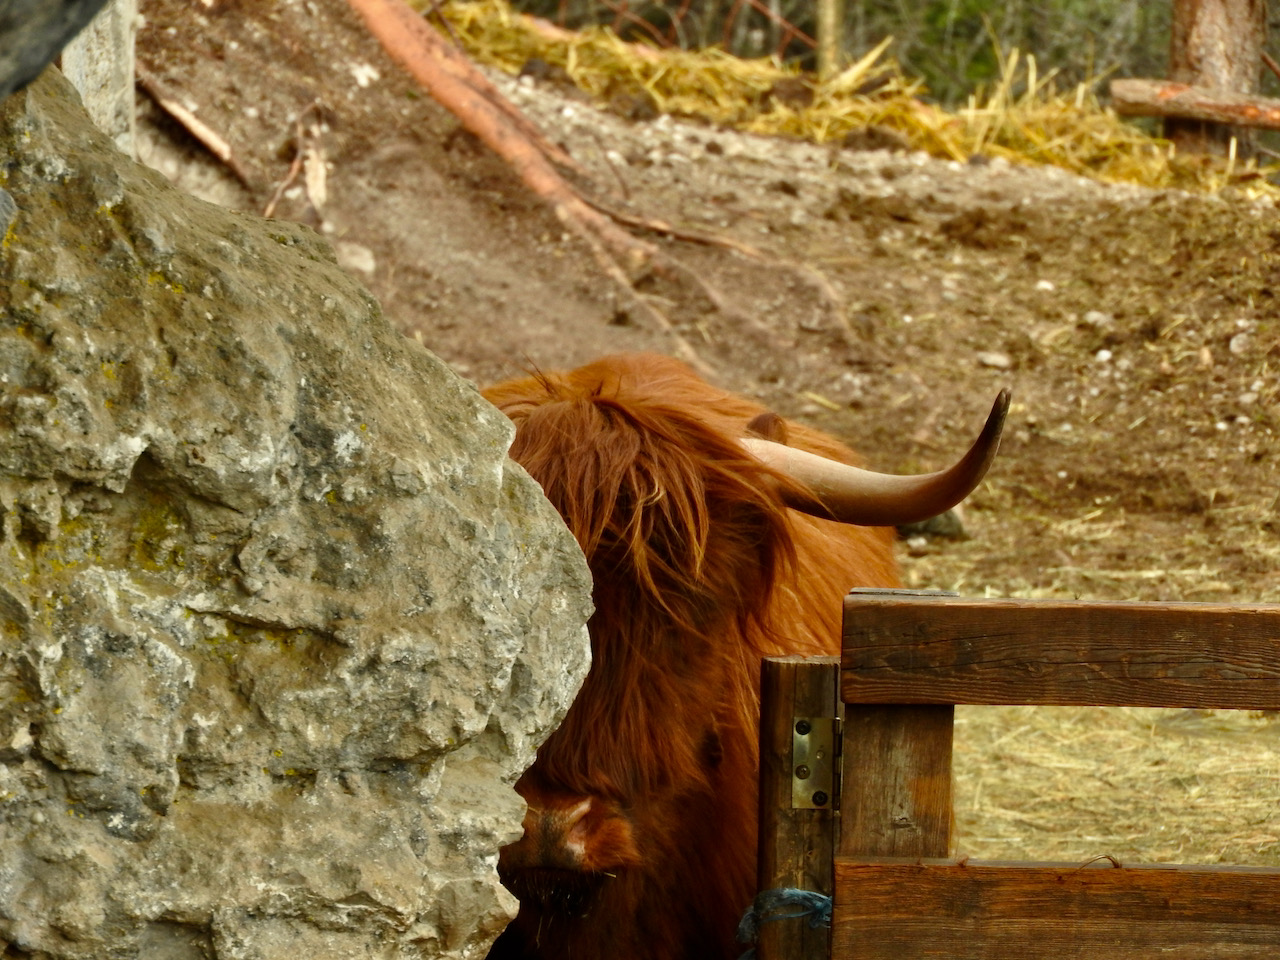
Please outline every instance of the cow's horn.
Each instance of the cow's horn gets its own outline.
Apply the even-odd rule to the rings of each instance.
[[[788,496],[788,506],[813,515],[858,525],[887,526],[918,522],[937,515],[962,501],[980,483],[995,456],[1011,396],[1007,388],[998,395],[981,434],[963,458],[948,469],[924,475],[904,476],[882,474],[854,467],[769,440],[748,438],[741,441],[753,455],[771,468],[804,484],[813,496]]]

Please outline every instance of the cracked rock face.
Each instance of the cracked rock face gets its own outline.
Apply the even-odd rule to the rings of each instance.
[[[518,836],[523,805],[509,787],[570,702],[586,669],[589,578],[576,546],[534,483],[505,457],[511,425],[433,356],[395,334],[369,295],[338,269],[327,246],[304,227],[234,214],[175,193],[160,176],[127,161],[88,123],[71,88],[52,70],[0,110],[0,678],[0,950],[13,957],[259,960],[337,957],[460,957],[482,955],[515,906],[495,878],[496,849]]]

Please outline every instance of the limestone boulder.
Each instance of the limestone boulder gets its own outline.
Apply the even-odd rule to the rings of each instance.
[[[509,787],[571,701],[588,663],[589,576],[575,544],[534,483],[505,456],[513,431],[506,420],[422,347],[395,334],[371,296],[338,268],[328,245],[302,226],[240,215],[176,193],[162,177],[123,158],[87,120],[73,90],[52,70],[0,109],[0,817],[0,954],[58,959],[267,960],[481,956],[515,905],[494,874],[497,848],[518,835],[523,805]]]

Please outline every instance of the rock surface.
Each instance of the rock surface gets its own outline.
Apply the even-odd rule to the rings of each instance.
[[[304,227],[231,213],[174,192],[159,175],[128,162],[90,125],[70,87],[51,71],[0,112],[0,518],[0,954],[41,957],[202,959],[481,956],[514,905],[493,872],[498,846],[517,836],[523,806],[508,786],[562,714],[586,669],[589,578],[576,546],[528,476],[505,458],[511,426],[431,354],[393,333],[373,299],[338,268],[328,247]]]

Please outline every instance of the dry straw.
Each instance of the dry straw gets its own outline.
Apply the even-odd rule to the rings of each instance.
[[[1275,787],[1280,781],[1280,716],[1239,711],[1207,711],[1118,708],[968,707],[956,712],[957,828],[962,852],[980,859],[1035,859],[1076,862],[1109,855],[1124,863],[1150,862],[1280,864],[1280,810]]]
[[[717,49],[694,51],[653,48],[621,40],[608,29],[596,27],[573,33],[512,11],[504,0],[449,3],[442,8],[450,29],[477,61],[515,74],[534,57],[563,70],[578,87],[602,101],[642,98],[659,112],[695,118],[753,133],[793,137],[818,142],[837,142],[869,131],[887,132],[910,147],[946,159],[966,161],[975,156],[1000,157],[1016,163],[1053,165],[1104,181],[1215,192],[1229,188],[1251,194],[1278,193],[1250,162],[1178,157],[1170,145],[1122,119],[1098,102],[1090,82],[1061,93],[1052,72],[1041,75],[1035,57],[1015,50],[1000,57],[1001,77],[992,89],[975,93],[964,107],[952,113],[923,100],[923,83],[906,77],[888,54],[889,38],[826,83],[770,59],[741,60]]]

